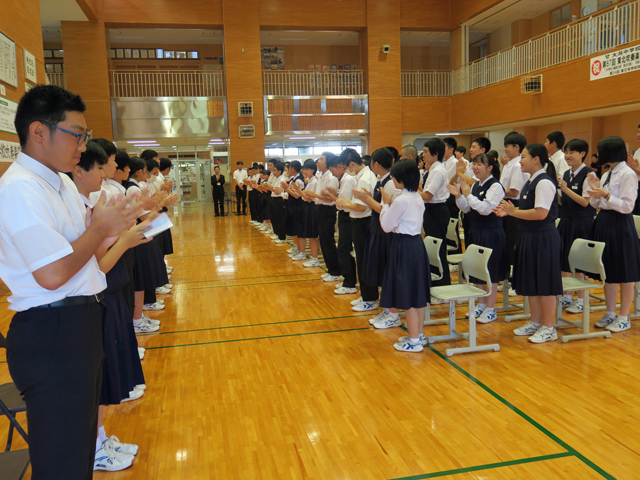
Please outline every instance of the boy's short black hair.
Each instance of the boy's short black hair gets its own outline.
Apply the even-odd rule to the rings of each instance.
[[[118,150],[116,154],[115,160],[117,165],[117,170],[125,171],[123,170],[128,166],[130,166],[130,159],[129,154],[122,150]]]
[[[243,165],[243,162],[241,161],[237,161],[236,165]]]
[[[354,163],[357,165],[362,165],[363,161],[362,157],[358,153],[355,149],[349,148],[344,149],[339,156],[339,162],[347,166],[348,167],[350,163]]]
[[[384,147],[389,150],[389,151],[392,155],[393,159],[392,163],[394,163],[399,160],[400,156],[398,151],[395,147],[391,146]]]
[[[146,168],[146,164],[144,159],[137,157],[133,156],[135,157],[130,157],[129,162],[130,172],[128,176],[133,177],[138,171],[143,170]]]
[[[392,167],[393,163],[395,162],[393,154],[387,147],[383,147],[378,149],[373,152],[371,157],[372,159],[372,163],[378,163],[383,169],[388,170]]]
[[[140,158],[145,159],[149,158],[150,160],[159,156],[157,151],[149,149],[146,149],[140,154]]]
[[[169,168],[172,168],[172,161],[168,158],[160,158],[160,170],[163,171]]]
[[[550,144],[551,143],[555,142],[556,146],[559,150],[563,151],[563,150],[565,143],[565,137],[563,133],[559,131],[554,131],[550,133],[546,137]]]
[[[627,158],[627,154],[626,145],[623,139],[617,136],[610,136],[601,140],[597,145],[598,155],[598,165],[602,166],[608,163],[614,163],[625,162]]]
[[[261,171],[261,175],[265,175],[270,176],[271,173],[270,170],[266,169],[264,169]]]
[[[421,177],[417,163],[411,159],[401,159],[392,166],[390,173],[392,177],[402,184],[408,191],[413,192],[417,191],[420,183]]]
[[[504,141],[504,146],[513,145],[517,145],[519,148],[520,155],[526,146],[527,142],[526,138],[524,135],[514,131],[512,131],[505,136]]]
[[[294,161],[291,161],[289,167],[294,169],[297,173],[299,173],[302,167],[300,161],[296,160],[292,160]]]
[[[426,147],[432,156],[436,155],[438,161],[442,161],[444,156],[445,150],[445,143],[438,137],[428,139],[424,144],[424,147]]]
[[[94,142],[98,144],[106,153],[109,158],[117,153],[117,148],[114,143],[104,138],[92,138],[89,142]]]
[[[78,164],[84,171],[90,171],[97,165],[101,166],[106,164],[109,157],[102,147],[96,142],[89,141],[86,145],[86,150],[82,152]]]
[[[466,154],[467,150],[464,146],[460,145],[458,145],[455,150],[455,152],[463,153],[461,154],[464,156]]]
[[[572,139],[564,145],[564,152],[572,151],[585,154],[582,160],[586,159],[589,151],[589,146],[587,142],[583,140],[579,139]]]
[[[220,166],[218,165],[214,165],[214,171],[217,167],[217,169],[220,169]]]
[[[491,141],[486,137],[482,136],[473,140],[472,143],[476,143],[480,149],[484,149],[484,153],[490,152],[491,148]]]
[[[335,155],[330,159],[327,159],[327,168],[336,168],[339,164],[344,163],[340,161],[340,157]],[[346,165],[348,168],[348,163]]]
[[[452,148],[455,152],[455,150],[457,147],[457,141],[452,137],[445,137],[443,140],[447,148]]]
[[[284,170],[284,164],[281,160],[273,159],[269,161],[269,162],[273,164],[273,168],[275,171],[279,171],[282,173]]]
[[[371,156],[369,155],[366,155],[362,156],[362,162],[365,166],[370,167],[371,161]]]
[[[314,174],[317,172],[317,167],[316,162],[312,159],[307,159],[302,166],[302,169],[307,169],[312,170]]]
[[[23,95],[19,102],[14,123],[19,139],[20,144],[23,148],[26,146],[29,134],[29,128],[32,123],[37,121],[46,122],[54,126],[66,119],[67,112],[77,112],[82,113],[86,110],[86,106],[81,97],[55,85],[37,85]],[[53,135],[55,128],[47,126]],[[63,131],[62,134],[66,135]]]
[[[152,172],[155,168],[159,168],[158,163],[158,162],[153,159],[153,157],[149,158],[143,158],[144,161],[146,165],[147,169],[148,172]]]
[[[328,166],[330,160],[336,156],[334,153],[327,151],[324,152],[320,155],[325,157],[327,166]]]

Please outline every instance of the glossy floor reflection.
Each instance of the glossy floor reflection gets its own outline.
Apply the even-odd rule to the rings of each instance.
[[[289,260],[284,250],[247,223],[250,217],[215,217],[210,204],[189,204],[176,210],[174,218],[173,293],[165,297],[167,311],[151,315],[163,321],[160,333],[139,336],[140,345],[148,349],[143,365],[149,387],[141,400],[108,408],[107,432],[141,447],[133,467],[120,473],[96,473],[98,479],[390,479],[394,478],[501,479],[640,479],[640,414],[636,407],[640,392],[636,379],[640,361],[637,351],[640,327],[634,320],[631,330],[606,339],[534,345],[510,332],[522,322],[505,323],[502,314],[496,322],[478,327],[480,343],[500,343],[501,351],[446,357],[442,353],[456,342],[438,343],[419,355],[394,352],[392,344],[404,330],[373,330],[367,321],[372,315],[352,313],[349,303],[355,296],[335,297],[332,286],[321,281],[322,268],[305,268]],[[0,331],[6,332],[10,318],[5,297],[1,298]],[[3,351],[0,355],[0,384],[10,380]],[[448,326],[427,327],[428,335],[444,334]],[[0,417],[0,446],[6,437],[7,422]],[[447,316],[447,307],[436,307],[435,318]],[[577,333],[572,327],[560,333]],[[459,319],[467,309],[458,308]],[[13,448],[25,446],[19,439]]]

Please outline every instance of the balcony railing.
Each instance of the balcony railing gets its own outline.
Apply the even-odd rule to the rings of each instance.
[[[438,97],[451,95],[451,72],[423,71],[402,71],[401,76],[402,87],[401,94],[404,97]]]
[[[63,73],[46,73],[49,86],[50,85],[55,85],[64,88],[66,88],[65,74]]]
[[[640,1],[636,1],[618,5],[610,10],[585,18],[549,33],[477,61],[452,72],[452,94],[458,94],[510,79],[617,47],[640,39]]]
[[[224,72],[220,71],[110,71],[110,88],[112,97],[140,97],[144,98],[169,97],[221,97],[225,95]]]
[[[263,95],[292,96],[296,95],[300,96],[347,95],[364,95],[363,71],[325,71],[321,72],[303,71],[263,71]]]

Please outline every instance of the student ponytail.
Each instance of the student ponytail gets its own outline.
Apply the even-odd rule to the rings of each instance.
[[[527,151],[528,151],[532,158],[538,157],[540,161],[541,166],[545,168],[548,175],[550,176],[553,183],[557,185],[557,175],[555,167],[553,163],[549,160],[548,153],[545,146],[538,143],[533,143],[535,144],[530,144],[525,147]]]

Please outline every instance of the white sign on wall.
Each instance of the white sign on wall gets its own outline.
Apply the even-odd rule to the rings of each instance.
[[[639,45],[591,58],[590,69],[590,79],[591,81],[627,73],[640,70],[640,45]]]
[[[24,56],[24,65],[25,79],[34,83],[38,83],[37,82],[36,61],[35,56],[30,53],[26,50],[23,50]]]
[[[5,98],[0,98],[0,131],[12,134],[17,134],[14,123],[18,105],[17,103],[12,101]]]
[[[11,142],[0,140],[0,162],[12,162],[16,160],[21,150],[20,148],[20,144],[15,142]]]
[[[16,47],[14,42],[3,34],[0,32],[0,81],[4,82],[15,87],[18,86],[17,61],[16,54]]]

